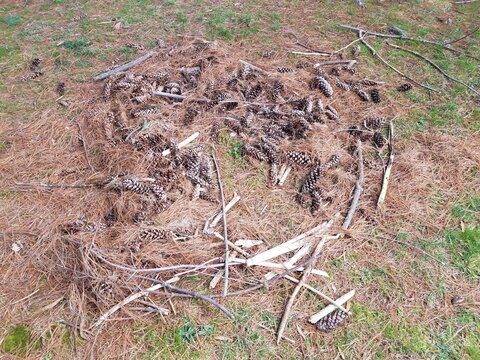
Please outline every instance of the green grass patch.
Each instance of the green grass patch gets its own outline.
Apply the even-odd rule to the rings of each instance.
[[[25,356],[30,347],[37,347],[33,342],[33,338],[32,333],[28,328],[22,325],[19,325],[14,328],[8,333],[3,341],[2,346],[2,350],[7,353],[15,355],[21,356]]]
[[[13,16],[4,17],[0,17],[0,23],[4,23],[5,24],[8,26],[15,26],[21,23],[23,18],[21,16],[17,15],[11,15]]]
[[[237,37],[247,37],[257,33],[260,31],[258,27],[258,16],[247,13],[239,13],[233,10],[220,8],[215,10],[207,16],[204,16],[199,20],[205,23],[206,31],[209,37],[214,39],[218,38],[229,41]]]
[[[94,53],[88,47],[91,43],[87,38],[83,37],[77,40],[67,40],[63,42],[62,42],[60,46],[72,52],[76,55],[79,56],[91,55]]]
[[[475,227],[471,228],[468,228],[462,231],[460,230],[448,229],[445,236],[453,259],[453,263],[469,277],[475,278],[480,276],[480,227]]]
[[[452,215],[456,218],[463,220],[474,220],[480,217],[480,197],[472,197],[474,198],[469,198],[466,202],[454,205],[452,208]]]

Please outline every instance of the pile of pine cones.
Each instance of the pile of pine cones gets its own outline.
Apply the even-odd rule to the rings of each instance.
[[[107,79],[103,87],[103,100],[111,106],[104,116],[102,130],[107,149],[125,146],[144,154],[147,179],[123,174],[114,174],[108,182],[107,187],[116,191],[137,193],[142,201],[141,211],[134,216],[134,223],[148,223],[153,216],[165,210],[172,202],[170,194],[175,191],[188,192],[193,201],[200,200],[217,202],[218,192],[215,188],[213,164],[203,145],[193,145],[180,149],[174,139],[180,140],[177,132],[187,127],[195,128],[196,124],[210,125],[209,141],[216,142],[223,136],[235,136],[241,144],[240,154],[269,166],[268,186],[277,186],[286,166],[305,172],[295,200],[303,207],[310,207],[312,214],[317,213],[325,201],[318,184],[320,178],[341,162],[339,154],[332,153],[329,159],[320,159],[310,152],[289,149],[289,144],[309,141],[309,136],[316,124],[341,123],[340,115],[332,102],[336,92],[354,92],[360,101],[380,102],[383,98],[378,88],[383,83],[372,80],[355,78],[356,70],[353,66],[336,66],[329,69],[310,63],[300,63],[295,67],[278,66],[270,73],[244,62],[235,64],[236,70],[220,64],[214,49],[207,43],[196,46],[188,52],[180,51],[175,62],[184,66],[152,71],[124,73]],[[385,141],[380,130],[386,119],[379,116],[370,116],[347,129],[351,136],[369,140],[380,149]],[[309,80],[304,82],[304,88],[291,91],[282,77],[293,77],[300,73]],[[191,183],[190,189],[181,188],[184,179]],[[222,69],[212,73],[211,69]],[[169,155],[161,155],[167,150]]]

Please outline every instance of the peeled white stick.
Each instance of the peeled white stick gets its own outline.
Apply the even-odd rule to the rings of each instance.
[[[233,197],[230,201],[225,207],[225,212],[227,212],[239,201],[241,197],[236,193],[234,193]],[[214,228],[222,218],[223,214],[223,212],[221,209],[220,211],[215,217],[210,224],[210,228]]]
[[[288,167],[285,171],[280,179],[278,184],[281,186],[284,184],[292,168],[290,167]]]
[[[302,286],[314,293],[318,295],[325,300],[329,302],[336,307],[341,310],[348,313],[350,316],[350,312],[344,307],[336,301],[321,292],[313,287],[305,283]],[[295,283],[299,283],[299,280],[289,275],[286,275],[285,278]]]
[[[179,149],[184,147],[193,141],[199,136],[199,132],[195,132],[195,133],[191,135],[187,138],[178,144],[177,146]],[[167,156],[171,154],[171,150],[169,149],[167,149],[162,152],[162,156]]]
[[[276,184],[278,184],[286,169],[287,169],[287,165],[286,164],[282,164],[282,165],[279,171],[278,172],[276,179]]]
[[[313,324],[315,324],[321,319],[328,315],[337,309],[338,308],[334,305],[328,305],[323,309],[319,312],[313,315],[309,318],[309,322]],[[355,294],[355,290],[351,290],[351,291],[342,296],[336,300],[336,304],[342,305],[344,304],[352,298]]]
[[[261,262],[257,264],[254,266],[258,266],[270,268],[274,269],[285,270],[293,268],[294,266],[287,267],[283,264],[265,261],[266,262]],[[315,274],[320,276],[329,277],[328,273],[322,270],[314,269],[312,269],[311,274]],[[246,260],[237,258],[234,258],[230,260],[234,263],[246,263]],[[302,266],[297,268],[293,271],[299,272],[304,271],[305,267]],[[275,273],[270,277],[272,277],[276,275]]]
[[[309,237],[322,235],[333,225],[334,221],[338,218],[340,214],[336,213],[331,221],[325,222],[302,234],[284,243],[256,255],[251,258],[247,259],[247,266],[251,266],[279,256],[292,251],[296,250],[305,244]]]
[[[311,244],[306,244],[301,248],[287,261],[283,263],[284,267],[284,269],[288,269],[294,267],[295,263],[310,252]],[[268,280],[274,277],[276,273],[272,271],[264,275],[264,279]]]

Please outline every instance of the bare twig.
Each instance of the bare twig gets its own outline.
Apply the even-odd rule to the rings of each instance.
[[[361,38],[357,39],[354,40],[345,46],[335,51],[334,54],[336,54],[342,52],[344,50],[345,50],[356,43],[356,42],[361,41],[362,38],[363,40],[363,35]]]
[[[114,68],[106,72],[102,73],[98,75],[93,78],[95,80],[102,80],[111,76],[127,70],[143,62],[151,57],[156,53],[154,52],[148,52],[142,56],[127,63],[123,65]]]
[[[377,209],[383,212],[383,207],[386,195],[394,159],[394,131],[393,124],[394,123],[390,122],[389,127],[389,142],[388,140],[389,156],[386,168],[385,167],[381,190],[377,202]]]
[[[293,304],[297,295],[304,284],[310,275],[312,269],[316,261],[314,261],[308,265],[303,273],[301,278],[295,287],[287,303],[282,317],[279,326],[277,334],[277,345],[282,338]],[[322,238],[318,243],[311,257],[317,258],[320,254],[325,242],[325,238]]]
[[[346,64],[350,67],[356,64],[357,61],[355,60],[331,60],[329,61],[325,61],[314,64],[314,67],[317,67],[327,65]]]
[[[325,56],[331,56],[332,54],[333,53],[321,50],[316,49],[302,43],[298,41],[298,39],[296,35],[292,34],[296,39],[296,41],[292,44],[297,45],[311,51],[317,53],[325,54]]]
[[[213,231],[213,229],[223,217],[224,212],[228,212],[241,198],[237,193],[234,193],[232,199],[228,202],[230,203],[226,204],[225,208],[218,212],[211,222],[210,221],[209,225],[207,220],[207,224]]]
[[[98,187],[104,185],[104,183],[82,184],[53,184],[40,182],[36,183],[15,182],[14,184],[19,187],[32,188],[38,187],[41,188],[89,188]]]
[[[87,144],[86,146],[86,141],[82,128],[80,124],[77,120],[74,120],[79,129],[80,134],[81,138],[81,141],[85,156],[87,162],[90,169],[92,173],[95,173],[95,170],[92,164],[88,155]]]
[[[424,60],[446,77],[446,78],[458,83],[464,86],[473,92],[477,95],[480,96],[480,92],[464,82],[455,78],[451,76],[447,73],[445,71],[432,61],[421,54],[415,51],[387,42],[387,46],[388,45],[394,48],[407,52]]]
[[[294,51],[290,51],[290,53],[295,55],[312,56],[330,56],[330,54],[314,52],[304,52]]]
[[[186,146],[193,141],[199,136],[199,132],[195,132],[187,138],[179,143],[178,143],[177,147],[180,149]],[[162,156],[165,156],[163,157],[170,155],[171,151],[171,149],[167,149],[162,152]]]
[[[458,1],[452,3],[458,5],[464,4],[476,2],[478,0],[466,0],[462,1]]]
[[[467,33],[463,36],[459,38],[455,39],[445,43],[449,45],[455,43],[468,37],[472,35],[480,29],[480,27],[478,27],[473,30]]]
[[[183,100],[187,97],[183,95],[180,95],[168,93],[157,91],[159,92],[154,92],[151,94],[155,96],[159,96],[176,99]]]
[[[364,180],[364,169],[362,149],[361,141],[359,138],[357,141],[357,152],[359,167],[359,177],[357,182],[356,182],[354,194],[352,200],[349,211],[342,225],[342,229],[347,229],[350,224],[357,207],[360,196],[363,190]]]
[[[429,86],[422,84],[411,78],[399,70],[389,63],[379,55],[373,47],[368,43],[366,41],[362,36],[362,31],[364,30],[360,30],[359,37],[360,37],[362,42],[372,53],[375,56],[391,69],[400,75],[411,81],[419,86],[420,86],[428,90],[438,93],[440,93],[440,91]]]
[[[41,290],[39,289],[37,289],[28,295],[18,300],[17,300],[10,304],[10,305],[14,305],[23,301],[29,298],[34,295],[39,291]]]
[[[212,152],[212,158],[215,166],[217,177],[218,184],[221,197],[223,223],[224,231],[225,256],[224,258],[225,264],[224,271],[225,271],[224,275],[224,279],[223,296],[226,296],[228,289],[229,264],[229,245],[228,240],[227,221],[225,205],[225,199],[221,177],[220,171],[217,160],[214,154]]]

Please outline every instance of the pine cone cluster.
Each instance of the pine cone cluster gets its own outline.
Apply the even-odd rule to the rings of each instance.
[[[348,315],[349,314],[341,310],[337,310],[321,319],[315,324],[315,327],[319,330],[324,331],[328,331],[336,329],[341,323]]]

